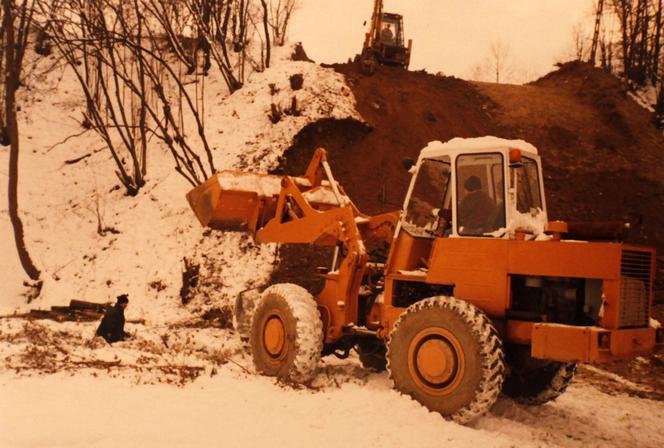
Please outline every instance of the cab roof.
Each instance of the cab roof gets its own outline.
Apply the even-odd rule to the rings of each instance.
[[[538,151],[535,146],[522,140],[509,140],[490,136],[475,138],[455,138],[444,143],[440,141],[434,141],[429,143],[420,153],[420,159],[437,157],[447,155],[452,155],[462,153],[482,153],[500,150],[513,149],[518,149],[527,154],[537,155]]]

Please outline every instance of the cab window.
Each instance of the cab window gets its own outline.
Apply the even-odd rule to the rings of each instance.
[[[504,164],[502,155],[498,153],[485,154],[462,155],[457,158],[457,231],[459,235],[468,236],[488,236],[506,226],[504,190]]]
[[[536,161],[527,157],[523,157],[522,161],[522,165],[516,168],[517,190],[517,210],[521,213],[530,213],[534,210],[543,209],[539,181],[539,171]]]

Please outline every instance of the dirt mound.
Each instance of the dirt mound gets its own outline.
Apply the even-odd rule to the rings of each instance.
[[[361,76],[353,64],[332,66],[345,76],[357,100],[358,110],[366,121],[366,125],[353,120],[325,120],[312,124],[301,131],[285,154],[284,159],[277,171],[292,174],[302,174],[315,149],[321,145],[330,152],[330,163],[336,176],[363,212],[373,214],[400,208],[411,176],[400,165],[403,158],[416,158],[422,147],[432,140],[446,140],[456,137],[473,137],[496,133],[496,129],[487,111],[490,106],[488,98],[482,95],[471,85],[459,79],[433,76],[418,72],[405,72],[397,68],[383,67],[372,77]]]
[[[631,236],[632,242],[655,246],[664,254],[664,184],[664,140],[652,122],[652,116],[628,96],[621,81],[601,70],[582,63],[571,63],[531,84],[522,86],[467,82],[459,79],[383,67],[372,77],[361,76],[353,64],[333,65],[336,70],[345,75],[358,103],[358,110],[367,122],[324,120],[304,128],[285,155],[278,172],[301,175],[316,147],[325,146],[330,153],[332,168],[354,201],[363,211],[372,214],[401,208],[410,177],[402,168],[401,162],[404,157],[416,158],[421,148],[433,140],[445,141],[455,137],[473,137],[487,135],[528,140],[539,148],[544,161],[549,214],[551,218],[580,221],[628,219],[641,224]],[[287,277],[281,268],[274,274],[278,279],[299,282],[314,272],[302,272],[303,253],[284,246],[282,252],[286,263],[291,265]],[[664,281],[664,259],[660,259],[658,295],[663,300]],[[312,263],[323,259],[315,257],[306,261]]]

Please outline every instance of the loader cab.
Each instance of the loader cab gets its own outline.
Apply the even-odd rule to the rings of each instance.
[[[447,143],[433,142],[423,150],[415,166],[411,169],[413,176],[405,202],[400,228],[412,237],[433,239],[437,237],[506,239],[515,237],[516,231],[524,231],[534,238],[543,232],[547,220],[541,173],[541,162],[535,148],[520,142],[491,138],[463,140],[463,144],[453,141]]]

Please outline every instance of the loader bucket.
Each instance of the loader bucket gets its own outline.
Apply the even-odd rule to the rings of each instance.
[[[202,226],[224,230],[245,230],[255,231],[258,224],[272,217],[274,208],[281,189],[281,177],[263,174],[223,171],[214,175],[205,182],[192,190],[187,195],[187,200]]]

